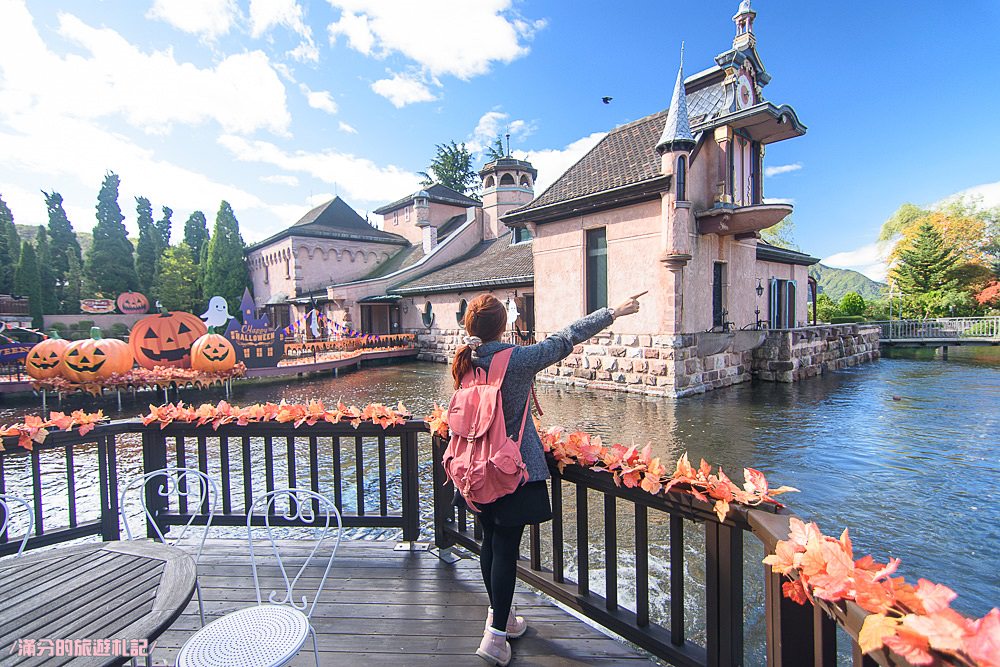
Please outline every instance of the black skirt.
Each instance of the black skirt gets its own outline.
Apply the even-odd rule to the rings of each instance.
[[[505,526],[517,526],[543,523],[552,519],[552,513],[548,488],[546,480],[524,483],[513,492],[490,503],[478,505],[480,512],[472,512],[482,522]],[[468,507],[461,495],[456,492],[455,505]]]

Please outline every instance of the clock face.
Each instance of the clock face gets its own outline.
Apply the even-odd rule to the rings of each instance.
[[[753,85],[749,75],[745,73],[741,73],[737,81],[736,98],[737,108],[743,109],[753,105],[755,101],[755,94]]]

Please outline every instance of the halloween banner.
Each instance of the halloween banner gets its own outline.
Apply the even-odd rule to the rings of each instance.
[[[114,300],[110,299],[80,299],[80,308],[82,312],[92,314],[105,314],[114,312],[116,304]]]
[[[320,338],[324,329],[328,330],[334,338],[363,338],[378,342],[381,336],[373,334],[367,334],[355,330],[342,324],[331,321],[318,310],[313,309],[280,331],[286,336],[292,336],[301,331],[307,331],[315,338]]]
[[[284,337],[282,331],[271,329],[266,312],[258,317],[253,299],[247,288],[241,301],[241,307],[243,323],[241,324],[235,319],[230,319],[225,335],[235,348],[238,360],[244,363],[247,368],[257,368],[276,367],[284,352]]]

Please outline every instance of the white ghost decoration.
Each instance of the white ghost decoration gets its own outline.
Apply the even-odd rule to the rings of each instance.
[[[212,296],[209,302],[208,309],[200,317],[205,320],[206,326],[218,328],[224,327],[232,317],[228,312],[228,305],[226,299],[220,296]]]
[[[311,315],[310,329],[312,336],[316,339],[320,338],[320,331],[318,321],[318,315],[317,310],[313,309]]]
[[[520,314],[515,300],[511,296],[507,301],[506,307],[507,311],[507,322],[508,326],[513,325],[516,321]]]

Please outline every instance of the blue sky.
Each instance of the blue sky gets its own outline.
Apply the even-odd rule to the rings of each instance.
[[[704,68],[731,43],[736,0],[677,0],[627,3],[488,0],[116,0],[65,2],[0,0],[0,192],[21,224],[46,221],[40,189],[60,191],[77,230],[91,228],[97,190],[106,169],[122,176],[121,206],[134,230],[134,195],[174,208],[175,238],[188,214],[197,207],[213,218],[221,198],[233,203],[247,241],[258,240],[295,220],[312,206],[337,193],[362,213],[413,190],[437,143],[454,139],[478,147],[509,127],[514,151],[534,161],[543,187],[613,127],[666,107],[683,39],[688,74]],[[775,169],[765,182],[765,195],[795,201],[796,241],[807,252],[878,275],[878,248],[872,245],[881,222],[905,200],[927,205],[977,185],[987,204],[1000,204],[1000,169],[993,121],[1000,115],[1000,90],[990,75],[1000,23],[1000,4],[992,0],[849,2],[756,1],[758,49],[772,77],[764,97],[794,106],[809,130],[807,136],[768,147],[765,165]]]

